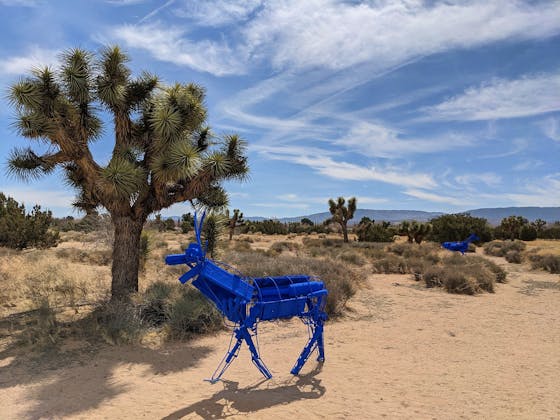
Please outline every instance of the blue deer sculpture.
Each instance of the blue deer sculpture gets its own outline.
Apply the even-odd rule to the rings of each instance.
[[[480,239],[477,235],[473,233],[467,239],[463,241],[453,242],[444,242],[441,244],[443,248],[447,249],[451,251],[455,251],[460,252],[464,255],[464,254],[468,249],[470,243],[476,241],[480,240]]]
[[[298,317],[309,327],[309,339],[292,369],[290,373],[297,375],[313,351],[317,350],[319,363],[325,360],[324,351],[323,328],[326,318],[325,307],[328,292],[323,282],[316,277],[304,275],[294,275],[275,277],[252,278],[243,276],[239,273],[231,273],[233,269],[225,264],[214,261],[206,257],[206,253],[201,240],[201,231],[205,215],[203,214],[199,223],[195,214],[195,228],[196,242],[189,245],[184,254],[168,255],[165,259],[166,264],[171,265],[186,264],[190,269],[178,279],[184,284],[193,279],[192,285],[208,298],[225,317],[234,324],[232,338],[227,352],[209,381],[213,383],[218,382],[223,374],[237,356],[243,342],[247,343],[254,364],[267,380],[273,377],[260,356],[257,335],[257,325],[262,321],[270,321]]]

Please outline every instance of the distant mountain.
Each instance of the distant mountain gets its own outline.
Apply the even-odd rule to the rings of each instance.
[[[507,207],[505,208],[483,208],[464,211],[472,216],[486,218],[490,224],[498,225],[503,218],[513,215],[525,217],[531,222],[539,218],[548,222],[552,222],[560,220],[560,207]],[[394,223],[399,223],[405,220],[413,220],[424,222],[444,214],[443,212],[431,212],[411,210],[387,210],[357,209],[354,218],[348,223],[357,225],[362,217],[368,217],[376,221],[386,221]],[[304,216],[282,218],[276,219],[283,223],[298,222],[307,217],[315,223],[321,223],[332,216],[327,212],[322,212]],[[262,217],[247,217],[244,219],[254,221],[261,221],[267,219]]]
[[[560,207],[506,207],[504,208],[483,208],[464,211],[472,216],[486,218],[490,224],[497,225],[504,218],[512,215],[526,217],[530,222],[540,218],[548,222],[560,221]],[[376,221],[387,221],[393,223],[399,223],[405,220],[413,220],[424,222],[444,214],[443,212],[431,212],[411,210],[387,210],[357,209],[354,217],[348,224],[357,224],[364,217],[368,217]],[[283,223],[298,222],[305,218],[312,220],[315,224],[322,223],[331,216],[329,212],[322,212],[309,215],[304,215],[296,217],[288,217],[275,219]],[[245,220],[256,221],[263,221],[271,218],[257,216],[253,217],[245,217]],[[176,220],[180,220],[180,216],[170,216]]]
[[[503,218],[513,215],[516,216],[520,216],[524,217],[530,221],[533,221],[540,218],[548,222],[552,222],[560,220],[560,207],[506,207],[504,208],[481,208],[467,211],[472,216],[486,218],[490,224],[499,224]]]
[[[360,220],[364,217],[368,217],[376,221],[386,221],[394,223],[398,223],[406,220],[427,221],[445,213],[437,212],[430,212],[410,210],[384,210],[362,209],[357,209],[353,218],[349,223],[350,225],[359,223]],[[308,218],[316,224],[322,223],[332,216],[329,212],[322,212],[309,215],[295,217],[279,218],[278,220],[283,223],[298,222],[304,218]],[[244,219],[253,221],[262,220],[264,219],[261,217],[248,217]]]

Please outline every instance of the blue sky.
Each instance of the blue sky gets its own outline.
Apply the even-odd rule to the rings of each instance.
[[[150,70],[167,82],[196,82],[206,87],[210,126],[215,134],[238,133],[248,141],[251,174],[249,182],[227,184],[232,208],[240,208],[247,215],[275,217],[303,215],[327,210],[328,198],[357,196],[359,208],[410,209],[453,212],[482,207],[527,206],[560,206],[560,1],[467,1],[373,0],[369,1],[299,0],[196,1],[190,0],[151,1],[147,0],[81,1],[0,0],[0,84],[4,93],[9,85],[38,63],[56,65],[59,52],[76,46],[96,51],[106,44],[119,44],[130,54],[133,71]],[[62,184],[56,174],[28,184],[7,177],[2,167],[0,189],[31,206],[35,201],[60,216],[72,213],[73,192]],[[4,163],[11,148],[26,145],[10,126],[15,112],[0,98],[0,158]],[[112,148],[110,126],[103,140],[92,145],[95,157],[105,162]],[[163,212],[164,216],[183,213],[188,206],[179,204]]]

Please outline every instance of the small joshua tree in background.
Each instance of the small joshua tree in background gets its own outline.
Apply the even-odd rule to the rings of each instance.
[[[509,216],[509,217],[502,219],[500,226],[502,230],[507,237],[512,240],[520,238],[520,232],[522,227],[528,224],[528,220],[526,218],[519,216]]]
[[[349,199],[347,205],[345,200],[343,197],[339,197],[336,202],[331,198],[328,203],[329,205],[329,210],[332,215],[331,220],[336,223],[340,224],[344,238],[344,242],[348,243],[348,229],[347,227],[348,221],[352,219],[356,210],[357,201],[355,197]]]
[[[185,214],[181,215],[181,220],[180,225],[182,233],[187,233],[194,229],[194,218],[190,212]]]
[[[233,212],[233,216],[230,217],[230,214],[228,209],[226,212],[226,216],[228,220],[227,222],[228,226],[229,234],[229,240],[231,241],[233,236],[235,232],[235,228],[238,227],[242,226],[245,222],[243,218],[243,213],[238,209],[234,209]]]
[[[212,213],[205,218],[202,230],[202,237],[203,245],[206,247],[206,251],[212,259],[216,256],[218,243],[222,237],[227,224],[228,224],[228,218],[224,214]]]

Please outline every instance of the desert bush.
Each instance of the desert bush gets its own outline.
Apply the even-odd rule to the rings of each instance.
[[[170,303],[166,311],[168,319],[166,326],[169,338],[178,339],[190,338],[194,334],[202,334],[217,331],[222,328],[223,324],[222,317],[215,307],[196,289],[189,285],[181,287],[180,291]]]
[[[250,253],[231,252],[226,259],[245,275],[251,277],[277,276],[295,274],[305,274],[319,277],[324,283],[329,293],[326,306],[326,311],[329,316],[334,317],[341,315],[349,298],[355,294],[357,284],[360,280],[360,275],[354,270],[338,262],[328,259],[301,257],[295,257],[286,255],[270,256],[262,254],[257,256],[254,252]]]
[[[455,241],[461,241],[468,237],[471,233],[475,233],[480,237],[482,242],[490,241],[492,237],[492,231],[486,219],[471,216],[467,213],[461,214],[448,214],[437,217],[431,220],[433,229],[430,235],[430,239],[436,242]]]
[[[453,270],[444,270],[444,287],[448,293],[464,294],[473,295],[479,292],[480,290],[475,279]]]
[[[141,298],[140,311],[141,319],[150,326],[159,326],[168,320],[168,313],[167,313],[170,297],[177,286],[173,284],[161,281],[158,281],[151,284],[146,290]]]
[[[556,274],[560,273],[560,255],[546,254],[543,255],[539,254],[532,254],[528,256],[531,263],[533,269],[541,269],[547,271],[551,273]]]
[[[363,255],[357,251],[348,249],[342,252],[338,255],[338,259],[342,260],[343,261],[357,266],[361,266],[366,265],[367,261]]]
[[[523,226],[522,226],[519,233],[519,238],[524,241],[532,241],[536,240],[538,236],[538,232],[536,228],[533,226],[528,224]]]
[[[25,295],[30,300],[30,317],[20,338],[21,342],[25,344],[32,344],[42,351],[59,343],[61,329],[56,314],[57,309],[69,307],[77,310],[79,303],[86,297],[86,289],[83,283],[67,275],[65,269],[59,265],[38,263],[24,278]]]
[[[480,263],[485,265],[494,275],[495,277],[495,281],[498,283],[506,283],[507,275],[506,271],[503,268],[491,261],[480,257],[481,258],[477,258],[477,259]]]
[[[434,266],[426,269],[421,276],[425,283],[428,288],[435,287],[443,287],[445,277],[443,268],[438,266]]]
[[[56,251],[56,255],[58,258],[68,260],[72,262],[93,265],[98,265],[103,266],[110,265],[112,258],[111,250],[107,249],[103,250],[85,250],[73,248],[61,248]]]
[[[521,241],[518,240],[514,241],[493,241],[488,243],[484,245],[484,253],[488,255],[499,257],[505,257],[508,252],[512,251],[521,252],[525,250],[526,244]]]
[[[21,249],[30,247],[43,248],[47,248],[58,245],[59,239],[59,233],[49,229],[52,221],[52,213],[49,211],[42,212],[39,205],[35,205],[30,213],[26,213],[25,205],[19,203],[11,197],[7,197],[2,193],[0,193],[0,246],[4,246],[17,249]]]
[[[128,301],[115,300],[102,303],[95,308],[92,315],[94,322],[95,328],[101,335],[105,341],[113,345],[133,343],[138,341],[143,331],[143,325],[140,313],[140,308],[132,302]]]
[[[512,263],[518,264],[522,263],[523,258],[521,252],[513,250],[506,252],[505,258],[507,262]]]
[[[233,249],[240,252],[247,252],[251,250],[251,246],[250,243],[252,242],[244,241],[236,241],[234,244]]]
[[[277,253],[281,253],[284,251],[295,251],[299,249],[300,245],[296,243],[292,242],[284,241],[274,242],[270,247],[269,250],[273,251]]]

